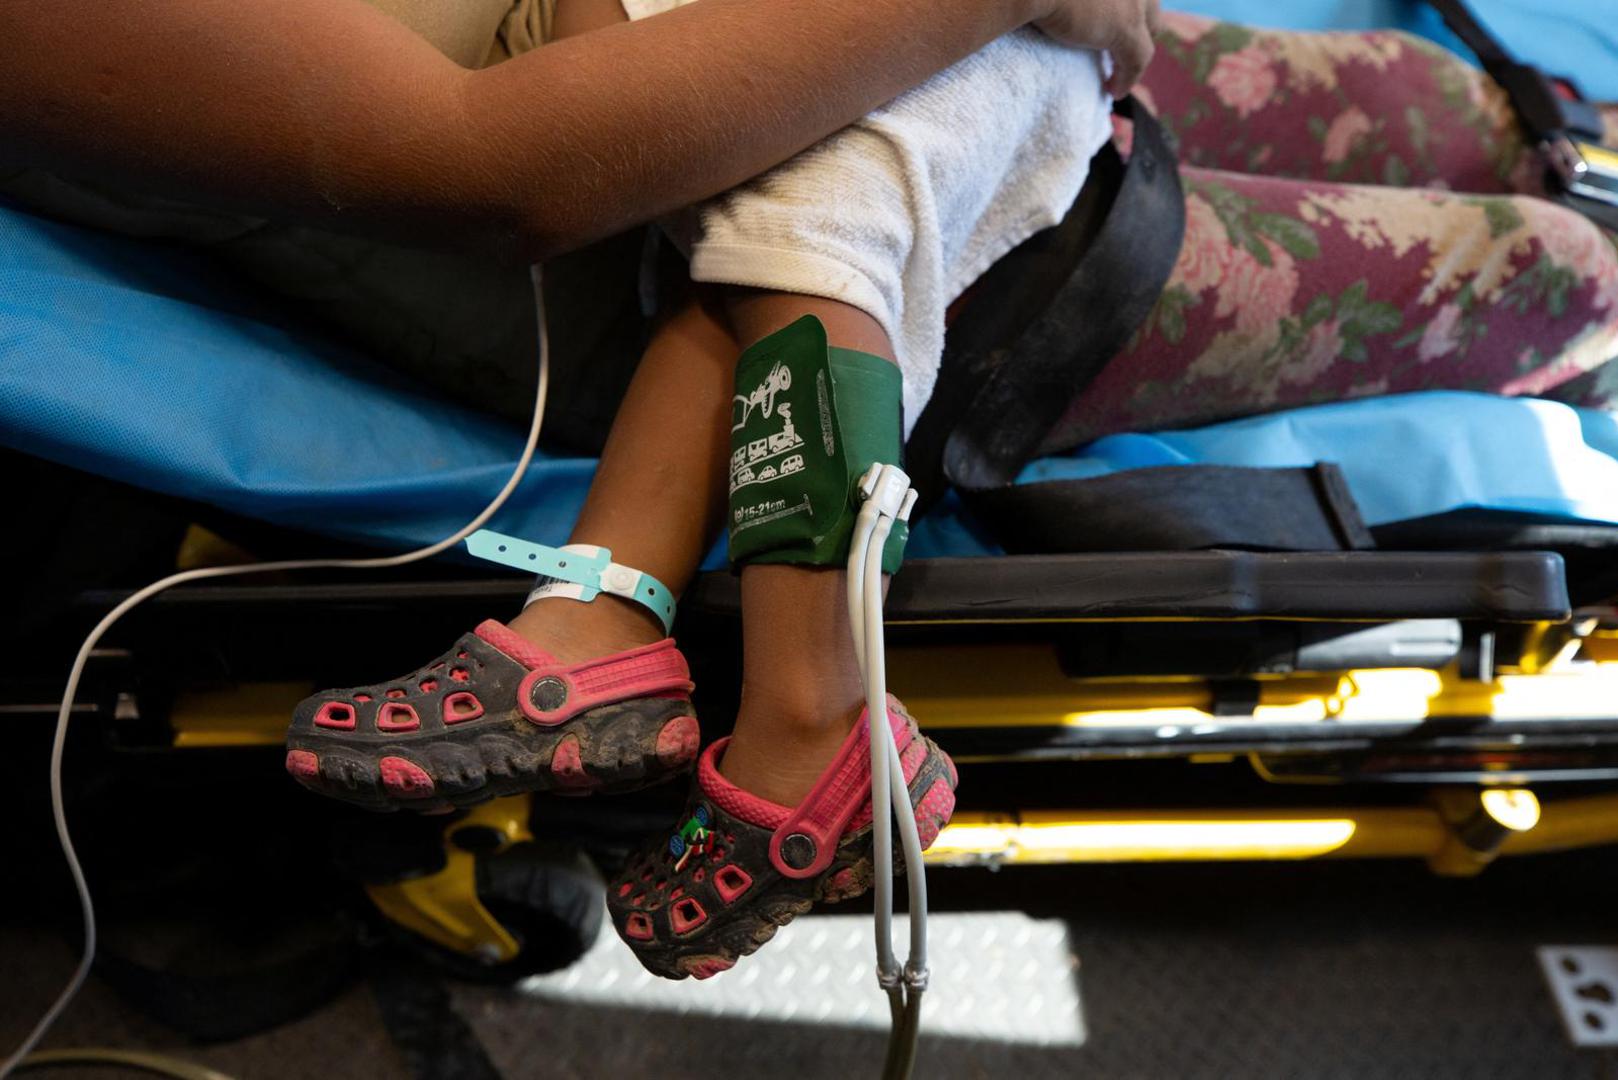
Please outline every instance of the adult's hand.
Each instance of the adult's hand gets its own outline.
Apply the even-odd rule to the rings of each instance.
[[[1113,71],[1106,84],[1107,90],[1117,98],[1127,94],[1139,79],[1154,53],[1153,38],[1160,28],[1160,0],[1048,0],[1051,10],[1035,23],[1054,38],[1075,46],[1106,50],[1113,58]]]

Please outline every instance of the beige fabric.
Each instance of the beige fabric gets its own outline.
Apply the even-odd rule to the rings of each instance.
[[[490,66],[538,47],[552,37],[556,0],[366,0],[421,35],[456,63],[469,68]]]
[[[483,61],[485,67],[524,53],[552,39],[553,34],[556,0],[517,0],[510,8],[500,25]]]

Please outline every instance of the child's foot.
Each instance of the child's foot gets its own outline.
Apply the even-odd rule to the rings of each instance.
[[[572,608],[595,607],[562,600],[540,601],[525,611],[530,637],[493,620],[484,622],[431,664],[393,682],[316,694],[299,705],[288,733],[287,770],[308,788],[373,810],[443,810],[523,791],[548,790],[571,794],[626,791],[660,782],[688,770],[696,755],[700,733],[689,698],[691,684],[687,664],[673,642],[643,628],[613,628],[595,620],[596,635],[557,633],[548,649],[535,643],[533,609],[548,605],[564,621]]]
[[[819,902],[833,902],[865,893],[873,882],[868,727],[862,715],[804,799],[793,809],[746,791],[719,773],[729,740],[716,741],[701,756],[690,804],[676,831],[632,859],[609,888],[608,905],[616,930],[649,971],[668,978],[705,978],[727,969],[771,938],[778,929]],[[929,739],[922,735],[897,699],[889,698],[890,717],[924,848],[930,845],[953,811],[957,777],[952,761]]]
[[[856,723],[863,723],[864,705],[862,698],[849,703],[847,697],[822,696],[817,707],[784,700],[784,695],[771,695],[765,700],[750,687],[744,687],[740,713],[718,769],[723,778],[737,787],[767,801],[786,806],[797,806],[813,789],[830,762],[837,757]]]
[[[565,597],[542,597],[529,604],[507,626],[530,644],[569,664],[626,651],[661,641],[667,634],[656,617],[639,604],[603,592],[594,602],[584,603]]]

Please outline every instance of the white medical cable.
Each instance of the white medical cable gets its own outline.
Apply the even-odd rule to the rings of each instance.
[[[228,1074],[168,1056],[149,1052],[94,1048],[34,1052],[17,1065],[18,1071],[59,1068],[76,1065],[95,1067],[122,1067],[128,1070],[144,1072],[179,1080],[233,1080]]]
[[[146,600],[170,588],[190,582],[246,574],[317,569],[386,569],[423,561],[454,547],[489,521],[514,492],[525,475],[538,444],[548,390],[549,348],[540,269],[536,264],[531,271],[537,319],[538,377],[533,415],[522,454],[504,486],[476,517],[455,533],[432,545],[394,556],[365,558],[290,560],[239,566],[198,568],[170,575],[141,589],[113,608],[85,638],[72,665],[56,721],[50,764],[50,790],[53,815],[60,846],[77,891],[83,919],[84,947],[79,964],[64,989],[15,1052],[0,1063],[0,1080],[5,1080],[25,1059],[76,996],[90,971],[96,950],[96,921],[92,899],[67,825],[62,790],[62,762],[69,719],[83,670],[97,643],[121,617]]]
[[[861,491],[866,497],[856,521],[848,566],[848,597],[851,627],[866,697],[872,776],[874,904],[878,981],[889,997],[892,1026],[883,1075],[894,1080],[909,1078],[914,1063],[921,999],[927,983],[927,897],[920,839],[886,705],[885,639],[883,621],[882,556],[895,520],[907,520],[916,498],[905,473],[892,465],[873,466],[862,480]],[[893,873],[892,824],[897,817],[908,886],[910,925],[910,953],[902,972],[893,953],[891,938]]]
[[[908,1078],[912,1069],[917,1042],[921,996],[927,985],[927,903],[925,873],[919,834],[891,724],[882,723],[880,738],[886,745],[890,799],[897,822],[905,861],[909,900],[910,950],[902,974],[903,986],[890,989],[890,1009],[897,1021],[890,1037],[890,1054],[886,1067],[889,1077]],[[881,559],[894,519],[885,513],[879,517],[870,539],[864,576],[866,628],[864,639],[873,646],[866,652],[867,669],[871,672],[868,682],[878,700],[886,702],[885,647],[883,632]],[[885,873],[892,875],[892,862],[885,863]],[[901,513],[907,517],[912,495]],[[904,490],[908,491],[908,478],[904,479]]]
[[[892,865],[890,817],[877,809],[890,803],[891,774],[887,767],[886,746],[879,731],[888,725],[885,701],[878,703],[874,696],[869,673],[866,648],[865,585],[867,556],[880,512],[874,498],[867,497],[858,514],[851,543],[847,574],[847,596],[851,628],[861,679],[866,695],[871,791],[874,882],[875,940],[878,982],[886,991],[897,985],[898,969],[893,956],[890,930],[892,917],[892,874],[881,869]]]
[[[925,873],[909,873],[910,869],[922,867],[922,849],[901,761],[891,724],[883,723],[882,730],[890,776],[890,800],[899,822],[900,839],[907,867],[907,883],[911,910],[921,912],[921,916],[910,921],[910,953],[906,965],[907,973],[927,970],[926,907]],[[867,655],[867,662],[873,674],[870,681],[880,701],[886,702],[885,647],[881,561],[895,518],[882,515],[870,540],[865,577],[866,639],[876,645]]]

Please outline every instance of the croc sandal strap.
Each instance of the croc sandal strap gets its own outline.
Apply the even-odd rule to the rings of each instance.
[[[691,795],[675,832],[650,839],[612,880],[606,903],[617,931],[648,971],[667,978],[706,978],[727,969],[771,939],[778,929],[820,904],[837,902],[866,892],[876,880],[870,791],[860,770],[868,767],[869,728],[857,723],[822,777],[838,777],[816,785],[810,808],[793,808],[767,800],[738,787],[719,772],[729,739],[718,739],[701,754]],[[946,754],[916,728],[901,703],[889,696],[888,716],[904,726],[899,764],[923,848],[932,843],[953,812],[956,773]],[[801,861],[825,865],[820,873],[806,877],[794,856],[792,836],[817,847]],[[842,832],[820,843],[842,821]],[[849,795],[838,807],[838,789]],[[832,852],[830,860],[818,860],[823,850]]]
[[[589,603],[603,592],[637,602],[649,610],[662,622],[666,633],[672,629],[676,608],[675,595],[658,579],[647,573],[612,561],[610,550],[600,546],[575,544],[557,548],[482,529],[465,540],[469,554],[511,568],[535,572],[541,580],[529,597],[529,602],[544,596],[563,596]]]
[[[824,872],[834,859],[838,844],[856,817],[871,807],[869,729],[865,711],[853,727],[854,737],[846,741],[836,760],[824,771],[813,789],[773,832],[768,852],[775,869],[785,877],[799,880],[815,877]],[[888,718],[901,753],[911,740],[911,726],[890,708]]]
[[[687,663],[670,638],[608,657],[572,665],[555,662],[537,664],[522,678],[517,694],[518,711],[530,721],[541,726],[561,725],[583,712],[605,705],[630,699],[688,695],[694,688]]]

